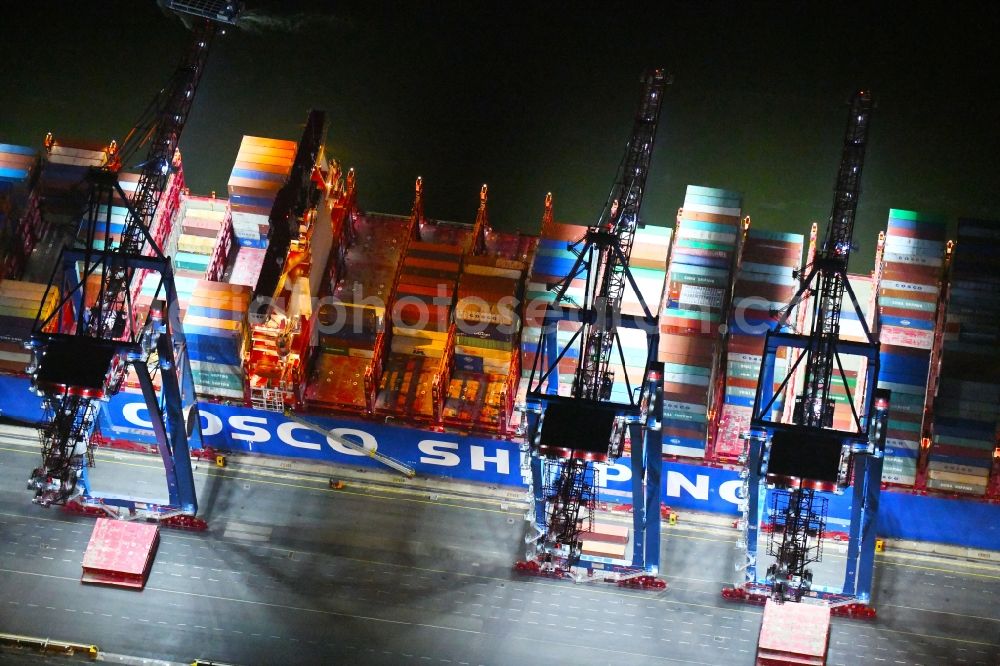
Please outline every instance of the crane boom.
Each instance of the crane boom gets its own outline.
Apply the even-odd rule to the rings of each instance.
[[[831,427],[833,417],[833,405],[830,395],[832,381],[834,377],[835,345],[839,338],[841,310],[846,282],[846,273],[853,243],[853,232],[860,190],[860,183],[873,100],[869,91],[859,91],[852,99],[844,141],[842,156],[836,179],[834,203],[828,223],[825,241],[815,260],[818,271],[818,296],[814,310],[811,343],[808,349],[803,391],[797,400],[796,423],[812,427]]]
[[[645,188],[665,88],[669,81],[664,71],[658,69],[643,74],[639,105],[632,132],[614,183],[597,224],[587,234],[608,235],[599,246],[599,260],[592,299],[597,316],[588,333],[581,358],[575,395],[592,400],[607,399],[614,378],[608,374],[614,343],[615,327],[627,282],[626,276],[636,229],[640,222],[639,214]]]
[[[196,25],[192,43],[171,79],[170,83],[157,97],[150,110],[152,115],[150,131],[140,136],[134,129],[127,137],[121,149],[112,155],[112,160],[106,170],[116,174],[140,147],[144,137],[148,140],[148,148],[141,166],[135,195],[127,209],[125,224],[116,256],[112,255],[108,264],[110,271],[103,279],[107,282],[98,305],[101,309],[90,320],[90,333],[93,337],[104,338],[113,333],[108,326],[125,315],[125,299],[132,276],[119,257],[142,254],[146,244],[148,233],[163,193],[179,139],[184,128],[206,63],[210,45],[218,26],[212,21],[202,21]],[[116,312],[119,316],[114,318],[101,316],[102,312]]]

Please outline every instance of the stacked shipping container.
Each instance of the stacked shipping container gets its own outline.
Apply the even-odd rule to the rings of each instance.
[[[297,144],[293,141],[264,138],[244,135],[228,183],[231,222],[233,233],[233,241],[239,248],[230,277],[232,283],[255,287],[263,264],[269,231],[269,216],[276,194],[286,182],[296,155]]]
[[[840,338],[849,341],[865,342],[869,339],[865,332],[865,327],[872,331],[874,327],[876,287],[871,275],[848,274],[848,280],[864,316],[864,326],[845,289],[841,303]],[[837,429],[854,432],[857,428],[849,399],[853,402],[855,409],[860,407],[862,395],[859,391],[858,376],[863,377],[867,369],[865,360],[857,356],[841,354],[840,359],[848,385],[846,389],[839,370],[835,365],[833,379],[831,383],[831,396],[834,401],[834,415],[833,426]],[[808,300],[805,307],[811,307],[812,301]]]
[[[705,454],[710,408],[713,402],[720,357],[723,325],[728,314],[732,276],[741,228],[741,194],[708,187],[688,186],[684,204],[678,216],[668,269],[667,286],[660,322],[659,360],[665,364],[664,393],[663,446],[664,454],[703,458]]]
[[[201,272],[179,269],[170,242],[184,184],[184,178],[180,152],[175,152],[174,160],[149,229],[149,235],[165,255],[174,259],[175,275],[201,277]],[[128,205],[134,196],[139,184],[140,174],[120,172],[116,175],[121,189],[130,201],[126,202],[119,194],[114,194],[109,207],[107,202],[99,204],[96,211],[97,223],[92,240],[91,248],[97,251],[118,248],[128,220]],[[131,284],[134,313],[139,326],[143,320],[160,282],[156,275],[147,280],[148,270],[143,269],[136,273]],[[70,219],[77,223],[77,242],[83,244],[87,243],[89,231],[86,217],[80,218],[81,214],[88,215],[87,211],[81,208],[72,212]],[[45,167],[42,179],[47,179],[54,168],[57,175],[64,175],[58,168],[59,162],[49,162]],[[84,180],[87,167],[73,163],[72,168],[77,170],[76,176]],[[90,158],[78,157],[72,159],[85,162],[96,162],[103,153],[94,152]],[[156,256],[156,250],[147,241],[142,249],[145,256]],[[65,159],[56,145],[49,157],[56,160]],[[178,287],[178,293],[182,308],[187,294]],[[84,149],[74,149],[74,154],[85,153]],[[157,298],[166,298],[162,289]],[[81,275],[83,268],[81,262],[79,268]],[[99,275],[90,276],[99,279]]]
[[[940,371],[933,404],[933,440],[927,464],[927,487],[936,490],[981,495],[987,493],[1000,429],[998,406],[1000,402],[1000,351],[1000,281],[996,269],[996,259],[1000,254],[1000,223],[966,219],[958,223],[958,237],[950,268],[950,282],[942,347]]]
[[[345,254],[341,274],[343,278],[333,288],[332,303],[321,306],[317,313],[316,331],[318,344],[311,360],[312,374],[304,398],[310,406],[361,412],[371,411],[374,407],[375,384],[381,371],[386,335],[384,320],[403,254],[412,230],[411,222],[408,218],[374,215],[360,215],[355,220],[353,228],[354,241]]]
[[[41,201],[41,213],[47,224],[68,229],[70,224],[76,225],[86,204],[87,189],[85,183],[89,168],[102,166],[107,160],[106,148],[92,143],[51,141],[51,137],[47,137],[46,145],[39,182],[39,193]],[[48,278],[52,266],[47,266],[35,279],[40,280]],[[71,231],[76,232],[74,225]]]
[[[454,425],[502,432],[509,422],[513,398],[513,387],[507,378],[519,375],[520,295],[525,263],[494,256],[466,256],[459,281],[455,313],[454,368],[451,375],[443,413],[444,422]]]
[[[376,409],[387,413],[437,421],[441,419],[444,396],[449,383],[450,369],[454,349],[452,315],[463,252],[461,246],[415,241],[408,245],[392,300],[391,321],[392,330],[390,350],[381,380]]]
[[[58,302],[58,293],[54,289],[43,303],[47,285],[11,280],[0,280],[0,373],[4,374],[23,375],[32,355],[24,348],[24,342],[30,337],[36,318],[40,311],[42,318],[48,317]]]
[[[554,301],[556,293],[547,288],[560,281],[571,272],[577,257],[568,247],[585,236],[587,227],[563,224],[547,221],[543,225],[525,290],[524,327],[522,333],[522,380],[520,390],[521,398],[527,390],[528,382],[539,350],[541,330],[546,305]],[[578,361],[578,347],[568,350],[559,363],[558,376],[554,372],[547,383],[549,392],[556,393],[556,383],[559,395],[569,395]],[[580,306],[583,302],[588,271],[585,267],[582,272],[572,281],[561,304],[568,307]],[[570,322],[560,322],[557,335],[560,349],[568,342],[580,325]],[[547,368],[539,363],[535,378],[536,384]],[[559,350],[548,350],[550,354],[557,354]]]
[[[245,135],[242,139],[235,163],[231,171],[227,187],[233,205],[265,208],[269,212],[277,193],[288,179],[297,149],[297,144],[293,141],[265,138]]]
[[[172,257],[174,269],[191,271],[211,280],[218,280],[224,271],[227,258],[232,245],[232,232],[227,200],[183,194],[180,200],[179,207],[165,253]]]
[[[40,170],[40,160],[36,150],[25,147],[0,143],[0,279],[20,277],[23,272],[26,262],[38,240],[45,234],[44,219],[40,214],[38,196],[35,186]]]
[[[639,290],[639,295],[628,283],[624,289],[621,311],[623,315],[646,316],[638,295],[654,317],[658,315],[659,306],[663,297],[671,235],[671,230],[664,227],[647,226],[636,230],[629,263],[632,276]],[[611,368],[615,369],[615,375],[611,398],[617,402],[629,402],[629,392],[635,399],[635,390],[641,386],[649,353],[646,330],[637,328],[619,327],[618,332],[625,363],[625,377],[621,376],[619,368],[621,363],[616,349],[612,351]]]
[[[93,142],[52,140],[50,135],[46,140],[46,151],[44,155],[40,183],[40,192],[42,199],[42,215],[53,224],[76,233],[81,216],[87,204],[87,176],[90,168],[103,166],[107,162],[108,155],[106,147]],[[119,213],[113,210],[113,221],[121,222]],[[97,246],[103,248],[105,239]]]
[[[207,397],[242,401],[244,396],[243,383],[243,360],[247,337],[247,316],[252,290],[248,287],[204,280],[200,280],[195,284],[183,321],[183,326],[197,394]]]
[[[924,409],[937,315],[946,230],[944,220],[912,211],[890,209],[879,293],[881,351],[880,356],[879,387],[891,389],[892,393],[883,475],[883,481],[911,486],[915,483],[923,429]]]
[[[778,319],[777,312],[783,311],[796,292],[799,283],[792,273],[800,268],[804,241],[803,235],[758,230],[750,228],[744,240],[739,271],[735,281],[726,350],[726,374],[724,396],[714,442],[714,456],[724,459],[736,459],[742,454],[744,441],[741,435],[749,430],[754,400],[760,374],[765,335]],[[787,360],[781,351],[776,361],[775,390],[785,375]],[[782,403],[780,398],[775,404],[775,409],[781,409]]]
[[[128,218],[128,210],[124,201],[119,196],[115,196],[109,213],[107,206],[103,204],[99,205],[97,213],[98,225],[92,248],[98,250],[118,247]],[[178,207],[181,188],[183,184],[182,171],[178,170],[169,176],[155,216],[150,226],[150,234],[163,248],[172,228],[172,221]],[[139,174],[121,172],[117,176],[123,192],[132,200],[138,185]],[[78,240],[85,243],[87,230],[82,222],[78,232]],[[147,246],[145,254],[152,255],[152,249]]]
[[[571,272],[578,256],[568,247],[586,235],[587,228],[546,221],[543,226],[526,288],[525,324],[522,343],[521,394],[523,398],[539,346],[539,338],[546,304],[554,302],[555,292],[547,289]],[[644,302],[652,315],[656,317],[663,294],[667,260],[672,230],[663,227],[647,226],[636,230],[630,261],[630,270]],[[648,354],[646,331],[641,329],[618,327],[618,332],[625,363],[623,375],[617,344],[613,350],[609,368],[615,372],[611,400],[628,403],[630,393],[641,387]],[[558,366],[558,394],[569,395],[572,389],[574,375],[579,364],[579,345],[575,343],[565,353]],[[572,308],[584,303],[588,270],[586,266],[572,282],[561,305]],[[629,283],[623,293],[621,312],[626,315],[643,316],[644,312],[638,296]],[[550,359],[562,350],[580,326],[574,322],[559,322],[556,348],[547,350]],[[548,368],[540,364],[536,372],[535,383]],[[555,394],[556,377],[553,372],[552,383],[546,389]]]

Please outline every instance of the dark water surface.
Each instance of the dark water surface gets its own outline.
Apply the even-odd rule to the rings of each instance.
[[[328,111],[330,153],[358,172],[361,206],[371,210],[408,213],[415,176],[425,178],[427,214],[440,219],[472,221],[481,183],[489,183],[491,221],[500,228],[537,232],[544,194],[553,191],[558,219],[587,224],[599,214],[630,132],[641,69],[660,64],[676,75],[664,108],[644,209],[646,222],[670,225],[688,183],[740,190],[755,226],[806,233],[811,220],[827,220],[849,96],[855,87],[870,86],[878,100],[863,183],[853,270],[870,270],[875,235],[892,207],[963,216],[1000,218],[1000,107],[990,46],[1000,22],[995,7],[984,4],[976,12],[871,3],[790,3],[664,2],[643,4],[436,2],[413,3],[289,2],[251,0],[243,27],[224,36],[214,49],[181,145],[191,190],[222,194],[243,133],[296,140],[309,107]],[[45,133],[103,140],[124,135],[155,92],[165,84],[189,38],[180,22],[163,15],[152,0],[6,3],[0,54],[0,141],[39,146]]]

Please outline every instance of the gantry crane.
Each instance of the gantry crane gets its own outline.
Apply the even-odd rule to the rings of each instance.
[[[586,531],[597,499],[594,462],[613,461],[622,454],[627,429],[630,435],[633,478],[634,529],[633,564],[654,572],[659,562],[659,476],[661,449],[659,442],[644,442],[644,437],[659,435],[659,420],[648,407],[661,401],[650,396],[658,393],[663,371],[655,372],[658,338],[657,315],[644,300],[628,266],[636,231],[663,98],[670,77],[662,70],[652,70],[641,76],[642,89],[633,129],[615,180],[600,217],[578,241],[566,245],[578,258],[565,278],[548,287],[556,294],[544,315],[538,354],[530,373],[526,399],[527,431],[534,502],[533,521],[537,533],[530,536],[529,562],[539,555],[547,561],[557,560],[567,569],[581,562],[581,532]],[[634,387],[629,383],[618,329],[622,326],[642,329],[647,334],[647,356],[643,382]],[[559,364],[575,346],[579,360],[568,395],[559,395]],[[620,308],[627,288],[632,288],[643,310],[643,316],[621,315]],[[567,294],[574,279],[586,280],[583,303],[571,305]],[[612,396],[618,360],[626,397],[616,401]],[[561,323],[577,328],[565,345],[559,345],[556,334]],[[546,199],[546,215],[551,218],[551,198]],[[647,523],[646,510],[653,512]]]
[[[810,265],[804,268],[799,289],[766,337],[761,372],[752,415],[746,491],[746,585],[749,592],[769,596],[776,601],[798,601],[804,595],[868,603],[870,595],[875,529],[889,400],[889,392],[876,389],[879,363],[879,344],[875,332],[869,328],[847,275],[873,99],[864,89],[852,97],[833,204],[824,242]],[[829,493],[841,493],[853,486],[853,497],[846,572],[843,587],[814,585],[811,564],[821,559]],[[868,338],[863,343],[840,339],[841,307],[846,293]],[[832,390],[841,381],[853,416],[851,429],[835,429]],[[842,358],[856,356],[865,370],[858,406],[853,400]],[[762,579],[757,573],[757,534],[765,525],[769,532],[768,555],[775,558]],[[811,330],[802,333],[791,330],[791,312],[804,301],[811,307]],[[801,393],[795,396],[793,409],[783,412],[774,407],[797,372],[801,372]],[[790,361],[786,376],[776,378],[775,363],[781,349],[787,351]]]
[[[242,3],[207,0],[172,0],[164,4],[193,28],[192,42],[166,88],[162,89],[120,145],[112,145],[106,165],[88,172],[89,197],[81,225],[86,241],[82,248],[64,248],[47,289],[61,299],[52,316],[38,315],[30,341],[32,388],[44,398],[45,416],[40,432],[42,465],[34,470],[27,486],[35,491],[35,502],[44,505],[74,503],[116,513],[124,509],[131,515],[145,513],[156,519],[190,518],[198,511],[189,448],[201,448],[200,422],[180,319],[171,263],[149,233],[215,36],[237,20]],[[92,496],[85,471],[92,462],[91,446],[99,401],[117,393],[129,367],[135,368],[166,470],[169,505],[161,505],[126,497]],[[118,197],[128,210],[119,243],[96,249],[92,240],[102,232],[110,238],[111,210]],[[140,172],[134,196],[125,195],[117,175],[144,147],[147,151],[137,166]],[[144,280],[158,280],[155,298],[147,313],[137,310],[134,300]],[[88,294],[85,286],[93,276],[100,283],[96,294]],[[161,387],[158,393],[152,379],[158,373]]]

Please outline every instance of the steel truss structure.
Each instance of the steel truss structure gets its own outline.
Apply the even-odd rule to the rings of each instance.
[[[870,93],[862,90],[852,97],[840,164],[835,185],[835,197],[824,244],[800,282],[799,289],[766,337],[759,383],[752,415],[744,512],[746,560],[746,588],[779,600],[799,600],[805,594],[864,602],[870,599],[875,530],[889,400],[888,392],[876,389],[879,363],[879,344],[875,330],[870,330],[847,275],[870,118],[874,104]],[[820,560],[826,513],[827,493],[842,493],[849,488],[854,489],[846,571],[842,588],[814,586],[809,565]],[[840,340],[841,304],[847,295],[865,331],[865,342]],[[851,430],[834,429],[832,389],[839,382],[844,388],[853,419]],[[865,371],[857,405],[852,397],[842,359],[847,356],[861,357]],[[790,330],[791,311],[811,298],[811,330],[807,334]],[[770,529],[768,552],[776,561],[761,578],[757,564],[757,543],[760,530]],[[800,371],[802,392],[795,396],[790,420],[775,406]],[[785,377],[775,377],[776,359],[785,352],[791,360]]]
[[[40,429],[43,459],[28,483],[37,503],[47,506],[72,502],[112,513],[124,508],[129,516],[144,514],[156,519],[195,516],[197,504],[190,462],[190,447],[201,448],[200,421],[179,313],[171,263],[149,233],[175,159],[177,147],[202,76],[213,39],[227,25],[235,24],[241,7],[231,2],[177,0],[166,5],[194,25],[191,43],[168,85],[158,94],[120,146],[112,142],[105,166],[91,169],[88,176],[89,196],[81,225],[84,247],[64,249],[46,292],[59,295],[59,305],[50,316],[38,315],[29,345],[34,355],[30,368],[33,389],[43,396],[50,419]],[[130,366],[134,369],[144,397],[166,470],[169,504],[163,505],[128,497],[91,496],[85,468],[91,463],[97,401],[117,393]],[[101,234],[110,239],[112,206],[121,201],[128,212],[119,242],[96,249],[93,242]],[[118,181],[118,172],[146,147],[134,196],[127,196]],[[134,302],[145,280],[158,280],[152,306],[144,313],[137,310]],[[99,280],[97,294],[88,301],[84,287],[93,276]],[[159,392],[152,380],[159,374]]]
[[[633,567],[656,571],[659,561],[659,473],[660,467],[659,400],[650,401],[650,394],[660,395],[663,368],[655,365],[659,334],[656,314],[643,298],[628,266],[636,229],[642,225],[639,215],[664,93],[671,79],[662,69],[645,72],[634,126],[615,180],[598,221],[587,229],[584,237],[566,246],[577,258],[565,277],[548,288],[556,294],[544,313],[539,350],[528,379],[526,414],[534,506],[531,518],[539,535],[531,548],[540,547],[547,555],[560,554],[568,566],[583,565],[580,537],[592,520],[592,508],[597,498],[594,463],[613,461],[622,454],[627,430],[631,441],[634,517]],[[646,331],[647,357],[643,381],[636,388],[629,384],[618,328],[624,326]],[[558,365],[575,346],[580,358],[568,396],[559,394]],[[643,309],[643,316],[627,316],[620,313],[623,296],[631,287]],[[584,303],[570,304],[567,294],[572,282],[582,277],[586,281]],[[626,399],[616,401],[611,398],[617,370],[626,383]],[[577,327],[570,340],[560,347],[556,336],[561,322]],[[551,195],[546,200],[546,219],[552,218]],[[583,420],[593,419],[591,427],[579,427]]]

